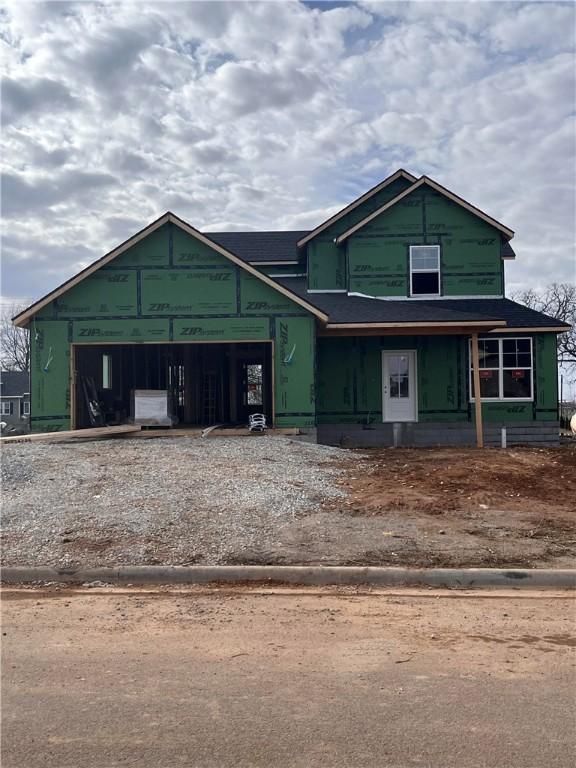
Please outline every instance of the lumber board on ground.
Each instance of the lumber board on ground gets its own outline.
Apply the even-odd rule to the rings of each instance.
[[[117,425],[119,426],[101,427],[73,430],[54,432],[37,433],[22,435],[4,437],[0,438],[0,443],[18,443],[41,442],[56,442],[77,439],[97,439],[120,436],[139,433],[142,428],[138,425]]]
[[[206,435],[206,438],[229,437],[239,437],[259,435],[286,436],[297,435],[301,433],[299,427],[273,428],[268,429],[261,433],[251,433],[248,428],[221,428],[215,429]],[[202,437],[203,428],[167,428],[165,429],[146,429],[141,431],[136,434],[127,434],[121,436],[131,439],[169,438],[188,437]]]

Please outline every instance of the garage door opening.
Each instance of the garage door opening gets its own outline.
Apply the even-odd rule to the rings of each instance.
[[[171,425],[205,427],[215,424],[246,425],[251,414],[264,413],[269,426],[273,424],[272,367],[272,342],[246,343],[241,342],[210,344],[155,344],[73,345],[74,386],[72,406],[76,429],[133,422],[135,415],[135,392],[158,393],[158,402],[164,400]]]

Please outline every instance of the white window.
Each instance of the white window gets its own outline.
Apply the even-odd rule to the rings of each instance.
[[[112,389],[112,359],[111,355],[107,354],[102,354],[102,389]]]
[[[30,414],[30,402],[26,400],[22,401],[22,415],[25,416],[29,416]]]
[[[440,245],[418,245],[416,246],[410,246],[410,286],[411,296],[438,296],[440,293]]]
[[[507,400],[520,400],[531,401],[533,397],[533,371],[532,338],[482,338],[478,340],[479,352],[479,370],[481,399],[490,401]],[[474,385],[472,371],[472,353],[470,347],[470,386],[471,400],[475,399]]]
[[[8,416],[12,414],[12,403],[10,402],[5,401],[0,404],[0,415],[4,416]]]

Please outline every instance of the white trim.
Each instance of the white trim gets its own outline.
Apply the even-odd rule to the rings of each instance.
[[[462,300],[485,299],[499,299],[506,298],[502,295],[468,295],[450,296],[442,295],[420,296],[376,296],[355,292],[348,292],[348,295],[357,297],[387,301],[404,301],[433,300]]]
[[[531,397],[480,397],[482,403],[486,402],[501,403],[499,402],[511,403],[534,402],[534,366],[533,343],[532,337],[520,336],[513,336],[511,337],[498,337],[487,339],[484,337],[479,337],[478,342],[485,340],[498,341],[498,357],[499,359],[497,368],[484,368],[480,367],[479,370],[493,370],[498,372],[498,385],[499,393],[502,394],[504,390],[503,385],[503,372],[506,370],[530,370],[530,383]],[[528,340],[530,343],[530,356],[531,364],[529,368],[525,366],[503,366],[503,341],[510,341],[512,340]],[[469,396],[469,402],[474,403],[476,398],[472,396],[472,371],[470,341],[469,339],[468,350]]]
[[[377,193],[388,186],[394,181],[401,177],[412,183],[416,182],[417,178],[403,169],[400,169],[393,174],[385,179],[377,185],[334,215],[318,226],[307,235],[297,242],[297,247],[302,247],[311,240],[318,234]]]
[[[24,416],[29,416],[30,414],[30,401],[28,400],[23,400],[21,404],[21,415]]]
[[[8,416],[13,415],[13,403],[7,399],[0,401],[0,415],[4,416]],[[7,410],[4,409],[7,407]]]
[[[326,293],[347,293],[347,289],[307,289],[307,293],[319,294]]]
[[[409,289],[411,298],[431,298],[441,296],[441,248],[439,244],[419,244],[409,246]],[[421,293],[413,294],[412,277],[415,274],[436,274],[438,279],[438,288],[437,292],[427,294]],[[413,251],[422,248],[435,248],[437,257],[437,269],[415,269],[413,266]]]
[[[382,423],[392,423],[401,421],[403,423],[413,423],[418,422],[418,368],[417,370],[418,357],[416,349],[399,350],[393,349],[382,349],[381,354],[382,388]],[[385,368],[384,367],[384,360],[386,355],[406,355],[412,359],[413,377],[413,418],[401,420],[397,419],[387,419],[386,406],[387,401],[386,397],[385,388],[387,384],[384,379]],[[410,384],[410,364],[409,362],[409,386]]]
[[[338,245],[364,226],[382,213],[390,208],[411,193],[425,184],[493,226],[504,234],[509,239],[514,238],[514,231],[506,227],[496,220],[426,176],[422,176],[418,181],[390,201],[374,211],[352,227],[340,235],[335,241]]]
[[[300,277],[298,278],[306,277],[306,273],[300,273],[284,274],[280,273],[272,274],[274,273],[269,273],[268,277],[277,278],[287,278]]]
[[[298,265],[300,262],[297,260],[288,260],[284,261],[247,261],[247,263],[251,265],[256,267],[261,266],[282,266],[286,265],[289,266]]]

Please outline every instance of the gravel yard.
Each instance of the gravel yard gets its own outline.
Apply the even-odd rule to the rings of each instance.
[[[227,563],[255,549],[274,550],[280,529],[329,500],[346,495],[334,482],[341,471],[338,460],[350,453],[337,448],[294,443],[280,437],[249,438],[113,440],[73,443],[4,445],[2,453],[3,511],[3,563],[8,564],[158,564]]]
[[[576,558],[576,447],[537,449],[382,449],[362,452],[308,444],[268,435],[248,438],[130,438],[71,443],[2,445],[3,509],[2,553],[4,565],[90,566],[132,564],[317,564],[507,567],[574,567]]]

